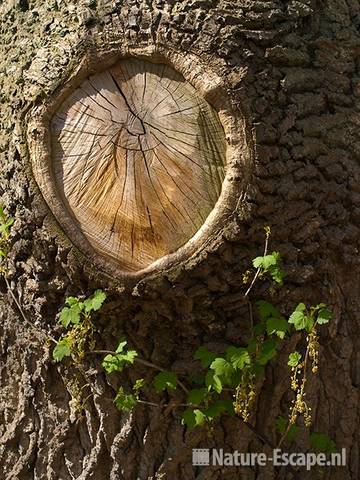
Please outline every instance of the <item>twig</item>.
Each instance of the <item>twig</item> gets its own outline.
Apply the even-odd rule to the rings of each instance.
[[[269,447],[273,450],[277,448],[279,448],[279,446],[275,447],[275,446],[265,435],[260,432],[252,425],[248,422],[242,420],[243,424],[253,433],[254,433],[259,440],[265,445]],[[299,480],[300,478],[298,473],[293,466],[289,465],[286,466],[292,475],[295,480]]]
[[[159,404],[152,402],[142,400],[138,399],[138,403],[142,404],[159,408],[169,407],[170,406],[175,408],[178,407],[195,408],[196,406],[191,404],[185,403],[173,403]]]
[[[260,273],[261,269],[261,267],[259,267],[256,271],[256,272],[251,283],[249,287],[244,295],[244,297],[247,297],[252,289]],[[266,237],[265,241],[263,257],[267,255],[269,239],[269,233],[266,233]]]
[[[259,440],[264,444],[269,446],[270,448],[274,449],[275,447],[273,443],[263,434],[259,432],[258,431],[255,427],[248,422],[243,420],[242,419],[243,424],[253,433],[254,433]]]
[[[149,367],[162,372],[166,371],[165,369],[153,363],[146,360],[140,359],[142,358],[135,357],[134,361],[139,364]],[[93,350],[86,353],[91,354],[108,354],[116,356],[118,353],[113,351],[107,350]],[[189,391],[187,387],[178,379],[177,378],[177,382],[180,387],[186,394],[190,392]]]
[[[249,294],[253,287],[260,273],[262,267],[258,267],[253,278],[253,279],[244,296],[247,302],[249,310],[250,323],[251,329],[251,334],[253,337],[253,330],[254,324],[253,311],[252,304],[249,298]],[[268,249],[269,238],[270,234],[267,230],[265,240],[263,257],[264,256],[266,256]]]
[[[166,371],[163,368],[151,362],[144,360],[140,358],[135,358],[135,362],[136,362],[145,366],[156,369],[159,371]],[[185,393],[189,393],[189,391],[187,387],[177,378],[177,382],[180,387],[182,388]]]

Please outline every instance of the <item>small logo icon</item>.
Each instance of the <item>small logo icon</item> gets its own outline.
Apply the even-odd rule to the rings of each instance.
[[[210,463],[210,453],[209,449],[192,449],[192,465],[195,466],[208,466]]]

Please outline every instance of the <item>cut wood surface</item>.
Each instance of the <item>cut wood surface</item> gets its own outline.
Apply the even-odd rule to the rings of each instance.
[[[108,70],[89,77],[64,101],[51,120],[52,166],[58,192],[75,223],[98,254],[114,259],[124,271],[137,271],[147,267],[156,260],[176,250],[183,245],[200,229],[219,197],[223,180],[226,149],[225,135],[218,114],[183,76],[168,66],[135,59],[124,59]]]

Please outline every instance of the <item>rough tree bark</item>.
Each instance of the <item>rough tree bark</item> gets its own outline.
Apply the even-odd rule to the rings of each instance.
[[[309,385],[309,401],[313,404],[316,430],[328,433],[340,447],[347,447],[348,462],[345,468],[326,469],[323,479],[355,479],[359,477],[359,430],[360,338],[358,334],[359,288],[360,151],[359,146],[360,62],[360,6],[357,0],[230,1],[226,0],[150,1],[48,1],[6,0],[0,5],[1,21],[1,180],[2,202],[15,218],[8,274],[12,293],[17,297],[32,328],[19,313],[5,284],[1,284],[0,397],[1,477],[7,480],[50,479],[155,479],[190,480],[291,478],[291,473],[266,469],[192,468],[191,447],[201,447],[258,451],[266,447],[240,421],[223,417],[209,438],[203,431],[185,432],[177,410],[165,416],[163,411],[140,406],[132,415],[121,415],[111,403],[118,380],[109,378],[90,360],[83,371],[53,364],[45,334],[58,335],[55,316],[66,295],[88,294],[96,288],[108,289],[108,301],[96,321],[101,333],[97,341],[104,348],[112,348],[122,334],[146,357],[179,373],[191,372],[193,352],[201,343],[218,350],[228,343],[241,344],[248,324],[246,306],[241,301],[241,278],[251,259],[261,251],[264,225],[272,225],[272,246],[283,253],[287,289],[275,298],[288,313],[297,300],[324,301],[332,306],[336,317],[322,337],[320,376]],[[229,212],[220,237],[177,268],[127,287],[101,272],[68,241],[46,204],[34,180],[27,149],[25,115],[36,102],[50,98],[86,54],[90,62],[104,46],[121,44],[126,48],[142,45],[196,55],[205,69],[209,64],[226,83],[228,94],[245,119],[249,150],[247,185],[235,210]],[[273,423],[279,413],[285,414],[289,406],[287,352],[282,351],[276,364],[268,369],[251,422],[274,442]],[[82,420],[75,420],[70,400],[77,380],[93,392]],[[150,381],[153,372],[140,369],[120,379],[126,385],[140,374]],[[307,449],[307,435],[302,431],[297,449]],[[230,181],[242,183],[243,172],[240,167]],[[314,473],[303,473],[301,478],[314,478]],[[266,294],[260,289],[255,296]]]

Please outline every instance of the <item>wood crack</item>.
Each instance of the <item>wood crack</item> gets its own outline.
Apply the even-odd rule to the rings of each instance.
[[[226,150],[225,135],[217,113],[181,75],[168,66],[132,59],[124,59],[107,71],[93,75],[84,81],[59,108],[51,121],[52,154],[53,170],[58,191],[74,220],[97,253],[115,260],[124,271],[135,271],[141,269],[182,246],[197,232],[214,206],[223,181]]]

